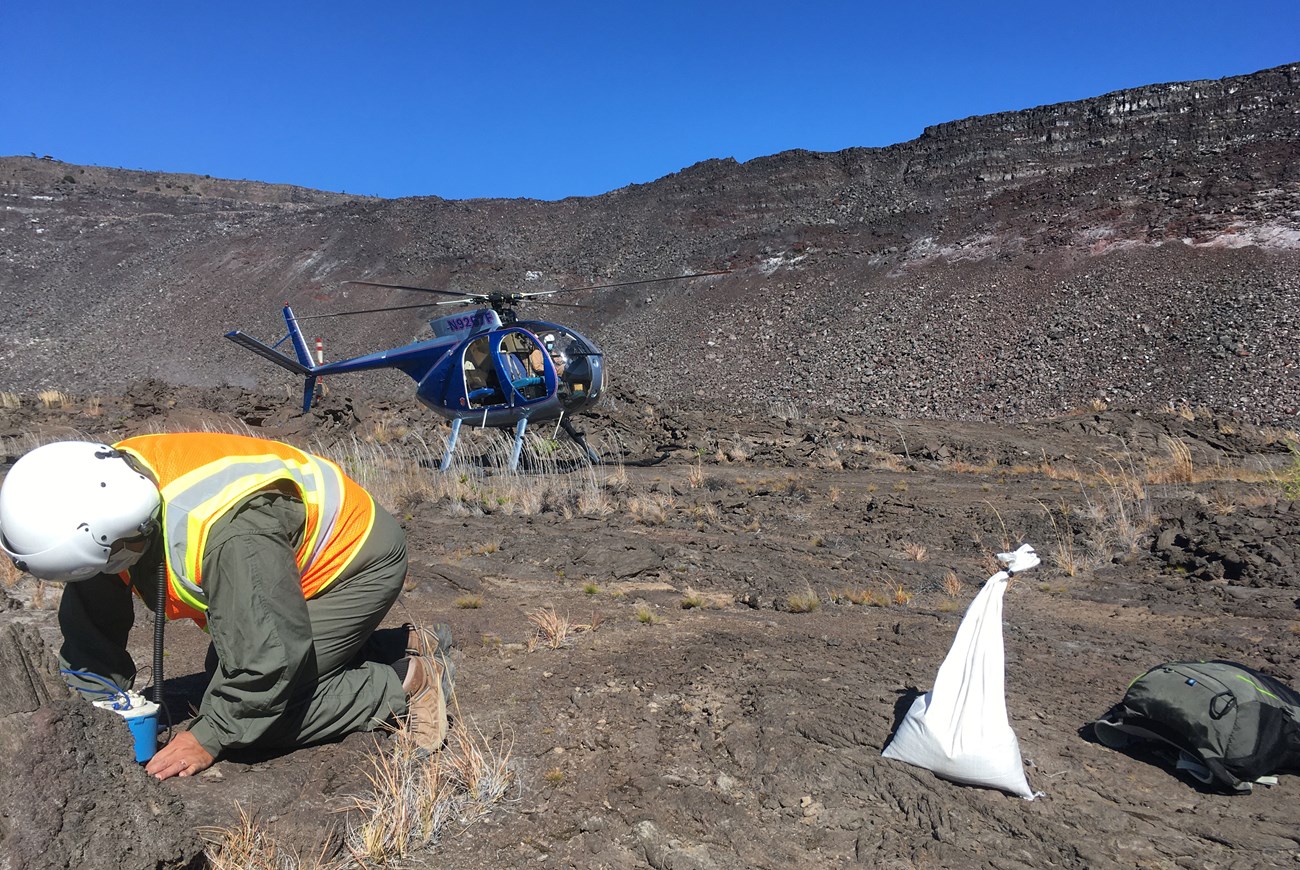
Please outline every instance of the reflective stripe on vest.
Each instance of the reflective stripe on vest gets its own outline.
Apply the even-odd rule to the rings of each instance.
[[[162,523],[169,580],[168,617],[188,616],[202,623],[208,600],[202,589],[202,563],[207,537],[215,523],[252,494],[281,485],[293,489],[303,501],[306,517],[302,539],[295,554],[305,598],[315,597],[341,575],[366,540],[375,518],[372,498],[333,463],[282,443],[235,435],[188,433],[134,437],[115,445],[143,462],[158,480],[164,506]]]

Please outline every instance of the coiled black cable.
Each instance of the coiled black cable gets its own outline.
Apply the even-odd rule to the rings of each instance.
[[[166,556],[159,560],[156,578],[155,615],[153,657],[153,683],[151,700],[160,706],[160,721],[171,723],[164,706],[162,689],[163,681],[163,647],[166,616],[165,609],[166,601],[167,579]]]

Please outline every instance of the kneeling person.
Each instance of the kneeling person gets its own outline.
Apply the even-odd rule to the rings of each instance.
[[[42,579],[68,583],[59,610],[62,667],[95,673],[123,688],[131,687],[137,672],[126,647],[134,616],[132,586],[152,610],[160,582],[166,585],[166,619],[190,618],[211,634],[208,668],[212,674],[195,719],[148,762],[145,770],[160,779],[197,774],[229,750],[248,747],[292,748],[377,728],[401,716],[419,747],[432,751],[441,746],[447,731],[446,696],[451,690],[447,636],[438,644],[419,643],[394,665],[379,661],[371,637],[398,597],[406,574],[405,535],[398,523],[334,463],[283,443],[236,435],[183,433],[138,436],[112,446],[88,442],[56,442],[33,450],[17,461],[0,487],[0,545],[20,569]]]

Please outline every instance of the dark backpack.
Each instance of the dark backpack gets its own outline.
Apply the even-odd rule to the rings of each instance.
[[[1242,665],[1226,661],[1170,662],[1151,669],[1131,683],[1122,701],[1093,724],[1094,733],[1103,744],[1119,749],[1139,741],[1160,741],[1180,750],[1178,768],[1186,770],[1204,783],[1237,792],[1250,792],[1252,784],[1275,773],[1300,770],[1300,695],[1274,678]]]

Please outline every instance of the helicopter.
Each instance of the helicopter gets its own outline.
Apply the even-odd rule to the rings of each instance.
[[[282,310],[288,333],[272,346],[236,329],[225,334],[229,340],[304,378],[303,411],[308,413],[317,395],[320,377],[383,368],[399,369],[416,381],[416,399],[450,423],[451,429],[439,470],[449,469],[462,424],[467,420],[482,427],[513,429],[514,439],[509,464],[510,471],[517,471],[527,424],[555,421],[595,465],[602,459],[573,424],[572,417],[593,408],[605,390],[607,374],[600,346],[570,326],[554,322],[519,318],[515,307],[523,302],[581,309],[589,306],[540,299],[557,293],[604,289],[725,274],[724,270],[563,289],[522,292],[461,292],[395,283],[356,280],[346,283],[443,295],[455,298],[436,302],[297,317],[287,303]],[[475,306],[471,309],[428,320],[434,337],[398,347],[331,363],[313,359],[298,320],[355,315],[443,305]],[[293,345],[294,358],[276,349],[287,340]]]

